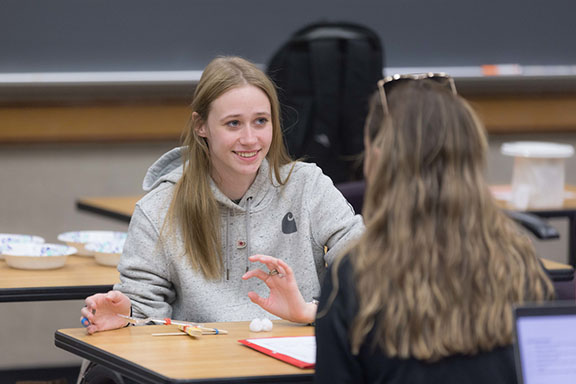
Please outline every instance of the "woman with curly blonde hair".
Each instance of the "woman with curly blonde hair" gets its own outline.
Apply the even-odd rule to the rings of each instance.
[[[531,242],[496,205],[489,191],[484,175],[487,144],[484,128],[469,105],[457,95],[452,78],[432,74],[421,76],[399,76],[379,82],[379,90],[372,99],[365,131],[367,188],[363,211],[367,231],[347,254],[335,262],[323,288],[316,325],[318,351],[316,379],[320,383],[516,383],[512,348],[513,336],[512,305],[528,301],[541,301],[553,298],[553,287],[535,254]]]

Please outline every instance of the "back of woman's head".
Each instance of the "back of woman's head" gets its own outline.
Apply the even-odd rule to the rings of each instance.
[[[363,210],[367,228],[365,234],[356,247],[353,261],[360,307],[352,332],[353,347],[357,349],[375,323],[376,342],[388,355],[433,360],[456,353],[471,354],[512,343],[511,305],[526,300],[540,300],[551,297],[551,285],[537,260],[530,242],[494,203],[484,179],[484,166],[487,143],[482,125],[469,105],[449,89],[431,80],[406,80],[386,89],[387,109],[378,94],[373,97],[366,127],[371,156],[367,173],[368,186]]]
[[[418,207],[426,212],[431,208],[440,204],[456,204],[455,198],[466,201],[465,207],[472,200],[482,199],[483,195],[484,180],[483,175],[487,145],[482,126],[471,109],[465,101],[452,93],[449,89],[431,80],[402,81],[387,94],[389,112],[384,118],[382,102],[378,94],[372,99],[371,115],[367,129],[371,145],[376,146],[377,159],[371,161],[374,165],[370,171],[374,175],[369,175],[372,192],[369,196],[377,197],[377,201],[368,201],[379,206],[383,200],[378,198],[389,193],[390,189],[408,188],[417,193],[418,199],[414,200],[412,196],[399,196],[406,204],[419,203]],[[448,201],[439,199],[439,192],[452,192],[456,193]],[[367,213],[373,211],[367,208]]]

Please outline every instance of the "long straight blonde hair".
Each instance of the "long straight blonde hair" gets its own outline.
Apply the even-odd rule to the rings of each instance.
[[[270,100],[273,131],[271,144],[267,157],[270,164],[270,178],[273,173],[278,183],[283,184],[288,180],[281,180],[280,167],[291,162],[283,141],[280,121],[278,97],[274,84],[266,75],[252,63],[239,57],[220,57],[213,60],[205,69],[195,90],[191,107],[199,116],[195,119],[191,117],[184,140],[183,164],[184,168],[183,175],[177,184],[165,223],[170,233],[174,234],[176,229],[180,229],[184,242],[185,251],[191,262],[192,267],[199,271],[208,279],[216,279],[222,276],[223,270],[219,207],[210,187],[210,179],[211,163],[208,142],[197,134],[197,128],[207,121],[213,101],[231,89],[247,85],[252,85],[262,90]]]
[[[432,361],[454,354],[472,354],[511,344],[513,332],[512,304],[553,298],[553,288],[537,258],[531,242],[494,202],[486,183],[484,174],[487,143],[483,127],[471,108],[463,99],[430,80],[412,80],[399,85],[388,94],[389,114],[385,116],[380,98],[375,94],[372,100],[366,130],[372,146],[378,154],[371,162],[363,211],[366,224],[366,232],[351,252],[359,306],[350,334],[353,352],[357,354],[369,333],[374,330],[373,347],[379,346],[389,357],[410,358]]]

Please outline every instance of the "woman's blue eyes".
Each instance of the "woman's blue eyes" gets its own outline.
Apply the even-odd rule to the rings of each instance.
[[[264,125],[268,122],[268,118],[267,118],[261,117],[263,118],[258,118],[255,120],[255,124],[260,126],[262,125]],[[237,127],[241,125],[241,122],[238,120],[234,120],[227,122],[226,125],[232,127]]]

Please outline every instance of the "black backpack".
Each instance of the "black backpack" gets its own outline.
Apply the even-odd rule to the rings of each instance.
[[[275,53],[267,68],[267,72],[279,88],[279,98],[282,105],[282,118],[286,145],[291,156],[317,163],[335,183],[361,178],[361,169],[357,160],[363,149],[363,127],[368,108],[369,97],[376,88],[376,82],[383,77],[383,49],[378,35],[366,27],[350,23],[326,23],[322,22],[309,25],[299,30]]]

